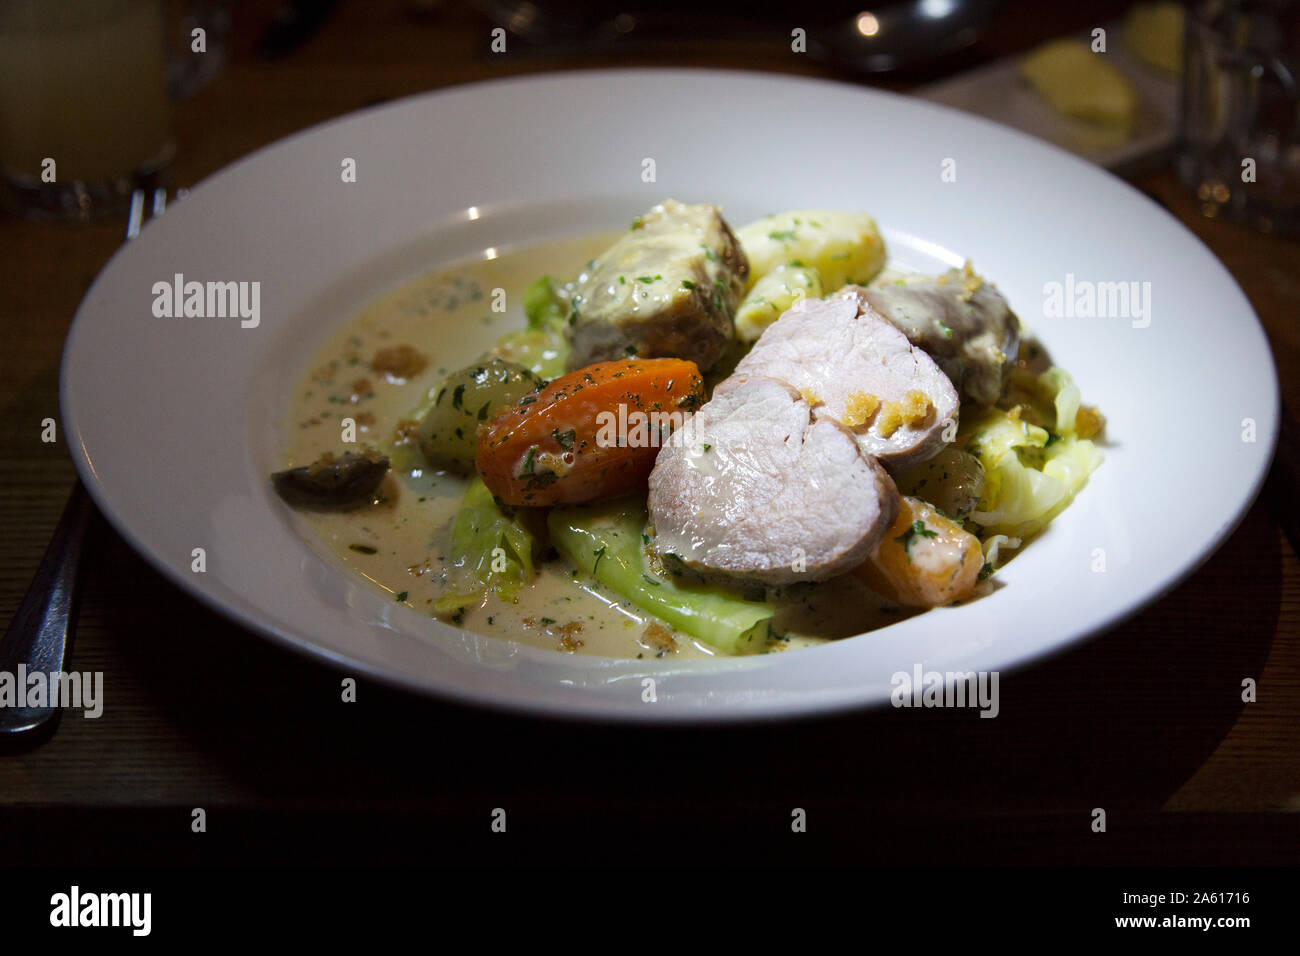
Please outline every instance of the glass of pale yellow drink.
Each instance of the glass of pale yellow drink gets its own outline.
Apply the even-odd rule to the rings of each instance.
[[[160,0],[0,0],[0,172],[10,203],[25,217],[82,219],[120,214],[134,189],[156,187],[175,150],[169,135],[164,15]]]

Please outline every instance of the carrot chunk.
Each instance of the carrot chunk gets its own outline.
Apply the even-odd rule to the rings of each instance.
[[[476,469],[491,492],[508,505],[541,506],[578,503],[643,489],[661,445],[703,401],[703,381],[695,362],[661,358],[621,360],[594,364],[559,377],[506,410],[480,430],[476,453]]]
[[[949,603],[968,596],[976,586],[983,561],[982,549],[978,540],[926,502],[914,497],[905,497],[901,500],[898,517],[869,560],[853,572],[880,595],[902,605],[927,608]]]

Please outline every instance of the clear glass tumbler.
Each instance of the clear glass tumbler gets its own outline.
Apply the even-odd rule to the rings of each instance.
[[[170,136],[164,15],[161,0],[0,0],[0,175],[10,203],[19,214],[32,218],[82,219],[120,214],[134,189],[156,187],[175,150]]]
[[[1196,193],[1205,216],[1227,215],[1267,232],[1300,234],[1300,98],[1297,94],[1297,77],[1300,73],[1300,0],[1204,0],[1194,5],[1187,16],[1181,117],[1176,165],[1181,180]]]

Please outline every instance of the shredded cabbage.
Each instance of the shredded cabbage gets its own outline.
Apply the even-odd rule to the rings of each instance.
[[[490,590],[504,601],[515,601],[520,587],[534,577],[533,554],[537,544],[535,536],[517,514],[506,514],[498,505],[480,478],[475,478],[468,486],[460,508],[453,520],[445,591],[435,600],[434,609],[439,614],[453,613],[468,605],[481,602]]]
[[[1076,431],[1076,420],[1081,402],[1081,392],[1069,374],[1063,369],[1053,366],[1038,376],[1039,391],[1054,394],[1053,403],[1056,414],[1055,431],[1062,436],[1074,436]]]
[[[998,548],[1019,547],[1007,539],[1022,539],[1042,529],[1070,503],[1102,461],[1102,453],[1091,440],[1078,438],[1076,425],[1081,399],[1079,390],[1065,370],[1054,367],[1035,377],[1024,376],[1014,384],[1021,394],[1036,399],[1037,409],[1018,404],[1011,409],[989,408],[964,424],[960,439],[966,450],[978,458],[985,472],[985,489],[970,519],[993,537],[986,538],[986,560],[995,560]],[[1052,430],[1027,420],[1026,414],[1053,426]]]
[[[1008,535],[994,534],[981,543],[984,556],[985,564],[997,568],[1000,549],[1005,548],[1012,550],[1018,549],[1022,543],[1021,539],[1008,537]]]

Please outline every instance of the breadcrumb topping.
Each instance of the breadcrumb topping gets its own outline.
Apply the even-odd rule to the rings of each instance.
[[[958,297],[961,302],[968,302],[984,283],[984,279],[974,271],[970,261],[968,259],[963,266],[963,292]]]
[[[884,403],[876,424],[877,430],[882,437],[889,438],[903,425],[914,425],[924,422],[932,412],[933,406],[928,396],[922,391],[914,389],[906,393],[902,401],[888,401]]]
[[[880,407],[880,401],[877,396],[861,391],[855,391],[848,396],[843,422],[847,427],[858,427],[868,422]]]
[[[1095,406],[1081,406],[1078,410],[1075,421],[1075,428],[1077,436],[1082,439],[1092,439],[1101,433],[1105,425],[1105,418]]]
[[[427,357],[409,345],[404,344],[378,350],[373,357],[370,364],[372,370],[385,376],[390,380],[406,380],[419,374],[428,364]]]

